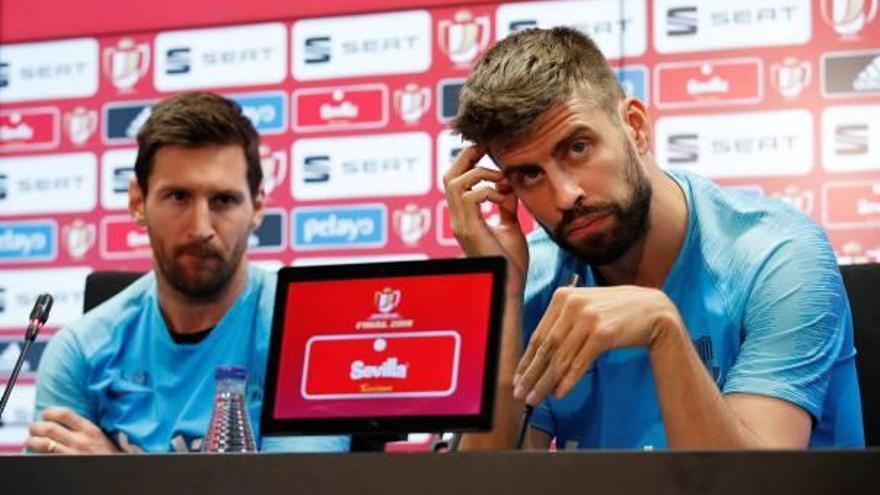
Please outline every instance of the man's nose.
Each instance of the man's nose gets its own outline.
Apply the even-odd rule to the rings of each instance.
[[[210,207],[207,201],[195,201],[190,212],[190,220],[188,228],[188,236],[194,240],[200,240],[207,239],[213,236],[214,232],[212,224],[211,213]]]
[[[551,175],[550,179],[553,186],[555,203],[558,209],[562,211],[566,211],[572,209],[575,205],[584,200],[585,193],[577,182],[568,171],[558,167]]]

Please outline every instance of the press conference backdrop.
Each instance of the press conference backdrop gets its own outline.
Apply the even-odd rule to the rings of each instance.
[[[49,291],[56,297],[50,325],[32,349],[0,427],[0,451],[19,452],[32,415],[36,371],[45,343],[58,328],[81,314],[84,278],[92,269],[147,270],[150,266],[149,236],[127,215],[127,187],[136,154],[135,135],[157,101],[180,91],[213,90],[235,99],[262,135],[261,155],[269,207],[264,223],[250,238],[249,258],[271,268],[289,265],[458,256],[460,252],[451,233],[441,176],[464,145],[449,129],[460,87],[477,57],[496,41],[524,28],[570,25],[592,36],[613,64],[626,92],[646,101],[655,126],[655,156],[662,167],[692,170],[749,194],[771,196],[803,211],[826,229],[841,263],[880,262],[880,23],[877,0],[584,0],[506,3],[477,3],[329,17],[286,18],[255,24],[118,34],[0,45],[0,384],[4,384],[19,350],[23,323],[38,292]],[[497,210],[487,205],[483,212],[490,222],[497,221]],[[527,215],[521,215],[527,232],[536,225]]]

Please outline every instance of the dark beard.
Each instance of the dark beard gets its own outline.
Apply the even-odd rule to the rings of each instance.
[[[615,262],[647,233],[652,191],[651,185],[641,168],[634,150],[627,144],[627,164],[626,177],[631,189],[630,201],[626,205],[610,202],[589,205],[579,202],[572,208],[564,212],[561,220],[553,232],[541,223],[541,226],[556,244],[588,265],[599,266]],[[572,245],[565,238],[570,225],[581,216],[608,215],[615,219],[613,229],[607,234],[595,235],[578,245]]]
[[[208,302],[218,299],[231,280],[245,250],[246,244],[242,242],[234,248],[229,259],[225,259],[222,252],[205,242],[191,244],[175,249],[173,255],[169,257],[153,246],[158,269],[171,286],[181,293],[195,300]],[[187,254],[214,259],[220,261],[215,269],[203,271],[197,276],[188,275],[186,270],[177,262],[177,258]]]

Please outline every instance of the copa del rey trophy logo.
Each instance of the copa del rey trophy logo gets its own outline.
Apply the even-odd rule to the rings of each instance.
[[[62,235],[67,251],[72,258],[77,259],[83,258],[95,243],[96,237],[96,228],[94,224],[87,223],[80,219],[76,219],[70,224],[63,228]]]
[[[415,246],[428,231],[431,224],[431,216],[429,208],[419,208],[416,204],[410,203],[400,209],[395,211],[393,215],[393,222],[394,228],[398,235],[405,244],[409,246]]]
[[[874,20],[877,15],[878,5],[878,0],[821,0],[821,13],[823,21],[834,29],[840,36],[852,36],[856,35],[864,29],[866,25]]]
[[[812,72],[810,63],[805,60],[801,61],[793,57],[786,57],[782,62],[771,64],[771,82],[773,86],[783,97],[791,99],[797,98],[805,88],[810,84]]]
[[[260,145],[259,147],[261,168],[263,173],[263,183],[262,183],[264,194],[268,197],[280,184],[285,179],[287,170],[286,157],[284,151],[274,151],[266,145]]]
[[[401,291],[393,289],[389,287],[385,287],[385,288],[374,293],[374,303],[378,311],[383,315],[390,315],[390,313],[396,309],[400,302],[401,298]]]
[[[105,48],[103,54],[103,68],[105,76],[110,79],[114,86],[121,91],[128,91],[145,75],[149,67],[150,59],[149,45],[145,43],[135,43],[131,38],[123,38],[114,46]]]
[[[482,16],[474,17],[468,10],[460,10],[454,16],[452,20],[441,20],[438,26],[439,47],[449,58],[453,63],[463,66],[473,62],[479,53],[488,46],[490,31],[490,21],[488,16]]]
[[[812,214],[813,208],[813,195],[812,191],[805,191],[801,190],[795,186],[789,185],[783,190],[772,195],[774,197],[784,202],[797,209],[803,213],[808,215]]]
[[[431,90],[427,87],[421,87],[414,83],[409,83],[403,88],[394,91],[393,98],[393,105],[395,110],[404,122],[408,124],[416,124],[427,111],[431,103]]]
[[[89,110],[81,106],[79,106],[64,115],[63,122],[64,130],[71,142],[76,145],[83,145],[93,135],[97,128],[98,120],[98,115],[96,110]]]

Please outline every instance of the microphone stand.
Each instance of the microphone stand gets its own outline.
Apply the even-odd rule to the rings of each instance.
[[[30,347],[36,338],[40,330],[47,320],[53,301],[51,294],[41,294],[37,299],[30,315],[30,322],[27,328],[24,340],[24,346],[21,350],[14,366],[13,371],[5,387],[2,399],[0,399],[0,424],[2,424],[2,415],[20,371],[22,365]]]
[[[33,341],[27,338],[25,338],[23,347],[14,366],[13,370],[5,387],[2,399],[0,399],[0,424],[2,424],[2,415],[7,403],[12,390],[19,374],[22,365],[25,359],[29,349]]]

